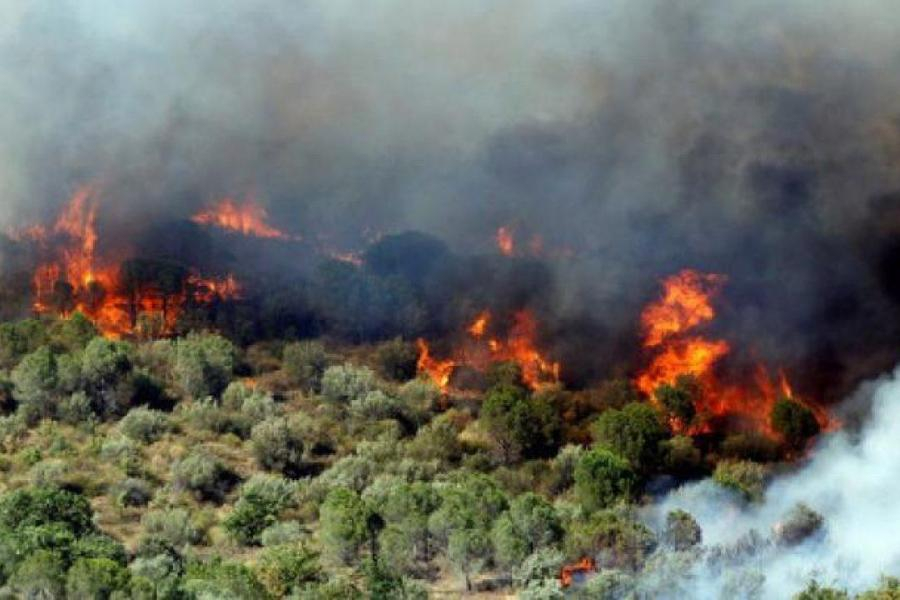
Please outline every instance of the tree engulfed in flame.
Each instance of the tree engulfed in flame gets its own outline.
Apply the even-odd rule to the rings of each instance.
[[[419,351],[418,372],[427,374],[432,381],[444,391],[448,390],[453,372],[459,367],[466,366],[483,371],[496,362],[515,362],[521,369],[523,381],[530,387],[534,389],[546,384],[559,382],[561,365],[548,359],[537,349],[538,324],[530,310],[521,310],[513,314],[511,324],[504,338],[487,336],[493,319],[490,311],[484,310],[465,329],[467,336],[453,351],[448,359],[437,359],[432,356],[431,349],[426,340],[418,339]]]
[[[35,269],[32,279],[34,293],[33,310],[39,314],[54,313],[65,319],[78,311],[91,319],[104,336],[115,338],[134,332],[141,315],[157,321],[156,333],[163,334],[173,330],[184,305],[190,301],[198,305],[238,298],[241,292],[239,284],[232,275],[221,277],[206,277],[189,270],[177,288],[166,289],[147,281],[136,281],[133,277],[124,282],[120,262],[103,263],[96,257],[99,238],[96,229],[99,193],[94,185],[86,185],[77,189],[61,212],[53,227],[49,230],[41,226],[31,226],[14,237],[36,244],[44,259]]]
[[[251,198],[245,199],[241,204],[230,198],[225,198],[193,216],[192,221],[201,225],[212,226],[239,233],[246,236],[273,239],[289,239],[290,236],[268,224],[268,211]]]
[[[732,349],[726,340],[708,338],[696,333],[698,328],[712,321],[717,316],[712,301],[721,290],[726,278],[722,275],[701,273],[691,270],[686,270],[665,279],[661,298],[647,306],[640,317],[644,334],[643,348],[653,355],[646,368],[637,375],[635,382],[639,390],[655,401],[654,393],[662,384],[673,384],[681,375],[691,375],[701,383],[701,396],[696,403],[697,414],[707,416],[739,415],[751,422],[761,431],[772,434],[769,417],[772,408],[779,398],[788,398],[803,404],[812,410],[824,430],[830,420],[821,408],[804,402],[795,396],[784,373],[780,372],[776,383],[762,365],[758,365],[754,380],[748,385],[725,385],[715,375],[715,367]]]

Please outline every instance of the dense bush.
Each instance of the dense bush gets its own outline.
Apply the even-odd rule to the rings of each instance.
[[[596,510],[606,508],[620,501],[627,500],[632,496],[636,486],[636,477],[628,462],[623,458],[606,449],[598,448],[585,453],[578,462],[575,471],[575,490],[581,504],[588,510]]]
[[[377,387],[375,376],[372,370],[366,367],[358,367],[351,364],[331,366],[324,373],[322,380],[322,395],[330,401],[341,404],[348,404],[363,397]]]
[[[788,446],[795,449],[803,447],[808,440],[820,432],[820,427],[813,412],[805,406],[788,398],[782,398],[776,402],[772,409],[770,420],[773,429],[781,435]]]
[[[268,475],[255,475],[243,485],[240,496],[232,511],[226,518],[223,524],[226,530],[239,542],[245,545],[259,544],[261,533],[276,522],[283,511],[296,504],[296,484],[278,476]]]
[[[517,461],[522,457],[534,457],[552,454],[557,449],[560,432],[560,419],[553,405],[540,397],[532,397],[522,388],[507,384],[492,388],[486,395],[482,409],[481,418],[494,443],[497,450],[503,461],[509,463]]]
[[[290,417],[273,417],[260,423],[253,428],[251,436],[253,451],[257,461],[262,468],[294,477],[302,474],[304,467],[304,451],[305,447],[302,426],[298,421]]]
[[[199,500],[221,502],[237,481],[237,476],[217,458],[205,450],[196,450],[190,454],[172,465],[172,482],[175,489],[179,491],[189,491]]]
[[[324,347],[319,341],[306,341],[287,345],[284,349],[283,356],[284,370],[291,382],[308,392],[318,392],[321,388],[322,378],[328,364],[328,357]]]
[[[762,499],[766,474],[765,468],[761,465],[748,461],[720,461],[713,474],[713,480],[722,486],[736,491],[749,500],[757,501]]]
[[[235,348],[229,341],[217,335],[192,333],[174,342],[174,359],[172,363],[172,375],[175,382],[186,395],[195,399],[218,395],[225,390],[231,379],[235,363]]]
[[[176,548],[199,543],[202,538],[202,533],[194,524],[188,511],[180,508],[154,511],[146,513],[141,521],[143,535],[148,538],[160,540]]]
[[[600,415],[594,427],[594,437],[597,444],[609,449],[627,460],[635,470],[641,473],[649,472],[659,465],[661,458],[660,443],[669,437],[669,433],[656,411],[650,405],[641,403],[632,403],[619,410],[608,410]]]
[[[419,353],[416,344],[405,341],[401,338],[395,338],[378,346],[373,354],[380,375],[386,379],[403,382],[412,379],[416,376]]]
[[[147,444],[155,442],[171,429],[169,416],[165,412],[139,407],[131,410],[120,422],[119,428],[123,435],[135,441]]]

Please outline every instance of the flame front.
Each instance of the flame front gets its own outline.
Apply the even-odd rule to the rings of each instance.
[[[99,193],[94,185],[86,185],[77,189],[61,212],[53,227],[49,231],[40,225],[24,229],[15,238],[35,243],[45,258],[35,269],[32,279],[34,294],[33,309],[37,314],[54,313],[65,319],[77,310],[92,320],[104,336],[115,338],[134,332],[139,315],[158,317],[160,333],[172,332],[183,307],[189,301],[201,306],[219,300],[237,299],[240,295],[240,286],[232,274],[221,277],[204,277],[196,272],[189,272],[180,289],[163,291],[151,283],[123,285],[119,262],[105,263],[96,257],[99,239],[96,228]]]
[[[467,336],[453,351],[450,358],[443,360],[434,359],[430,347],[424,340],[419,339],[419,372],[425,374],[444,391],[448,390],[452,373],[457,367],[466,366],[482,371],[486,370],[491,363],[509,361],[520,365],[524,382],[533,389],[559,381],[561,367],[559,363],[548,360],[537,347],[538,323],[531,311],[521,310],[515,313],[505,338],[487,336],[493,319],[490,311],[484,310],[465,329]]]
[[[288,239],[290,236],[268,224],[268,211],[251,198],[239,203],[230,198],[225,198],[192,217],[192,221],[198,224],[215,227],[239,233],[246,236],[274,239]]]
[[[636,376],[635,383],[639,390],[655,401],[654,394],[660,385],[674,383],[680,375],[693,375],[701,383],[701,397],[697,399],[696,413],[709,417],[729,415],[740,415],[761,431],[772,434],[768,418],[772,408],[779,398],[790,398],[810,408],[823,428],[827,427],[829,419],[820,407],[805,402],[796,397],[782,370],[776,383],[762,365],[758,365],[754,380],[747,385],[724,384],[716,377],[715,368],[731,351],[729,343],[724,340],[707,338],[697,333],[697,329],[712,321],[717,316],[712,302],[726,280],[724,276],[685,270],[663,280],[663,292],[659,300],[650,304],[641,314],[641,323],[645,333],[643,347],[652,357],[645,369]],[[673,424],[676,430],[680,428],[680,424]]]

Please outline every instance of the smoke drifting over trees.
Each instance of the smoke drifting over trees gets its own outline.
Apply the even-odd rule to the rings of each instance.
[[[491,253],[496,227],[509,226],[523,246],[538,235],[548,257],[527,300],[541,312],[557,357],[586,376],[607,371],[633,350],[637,315],[660,277],[686,266],[728,274],[720,329],[754,357],[789,366],[816,393],[829,394],[891,363],[900,332],[896,283],[900,138],[897,104],[900,18],[888,1],[775,3],[767,0],[726,4],[705,0],[625,2],[464,1],[438,6],[386,0],[361,4],[345,1],[193,4],[165,2],[6,2],[0,13],[0,83],[5,93],[0,119],[0,221],[10,227],[49,218],[77,184],[92,180],[103,188],[103,239],[135,239],[156,224],[189,217],[213,198],[251,193],[265,205],[278,229],[342,246],[359,246],[378,234],[416,230],[440,237],[458,254]],[[489,268],[476,277],[449,279],[436,292],[510,298],[509,279]],[[266,264],[272,255],[260,251],[251,258]]]

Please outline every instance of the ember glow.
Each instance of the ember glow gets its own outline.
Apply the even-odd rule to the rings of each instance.
[[[562,566],[560,576],[560,581],[561,587],[566,588],[571,587],[577,580],[585,578],[596,571],[596,563],[594,559],[590,557],[586,557],[574,564]]]
[[[445,360],[433,358],[429,344],[424,340],[418,340],[420,354],[418,364],[420,373],[427,374],[430,379],[445,392],[449,388],[452,375],[455,369],[465,366],[483,372],[494,362],[514,362],[520,366],[524,382],[533,389],[559,381],[561,365],[548,359],[537,347],[538,323],[532,312],[524,309],[513,314],[505,335],[492,335],[492,326],[495,321],[488,310],[480,312],[465,329],[465,336]]]
[[[272,239],[289,239],[290,236],[268,224],[268,211],[251,198],[239,203],[230,198],[225,198],[193,216],[192,221],[201,225],[216,227],[248,236]]]
[[[503,256],[512,257],[515,253],[515,241],[512,229],[506,226],[501,226],[496,230],[495,239],[497,248]]]
[[[173,330],[183,307],[189,303],[204,305],[220,300],[233,300],[240,297],[241,289],[233,275],[207,276],[191,270],[186,272],[179,286],[163,288],[149,276],[131,272],[125,275],[122,270],[123,250],[115,251],[115,260],[98,257],[99,237],[97,231],[97,218],[100,194],[95,186],[87,185],[77,189],[61,212],[53,227],[32,226],[25,229],[17,237],[28,241],[34,245],[42,259],[35,269],[32,278],[34,298],[31,309],[37,314],[54,314],[61,318],[67,318],[76,312],[82,313],[93,321],[103,335],[113,338],[123,337],[136,331],[140,316],[157,321],[156,333],[165,334]]]
[[[796,397],[783,371],[774,380],[762,365],[758,365],[753,380],[746,385],[723,383],[716,373],[716,368],[731,351],[730,343],[721,339],[710,339],[697,331],[714,320],[716,314],[713,301],[725,282],[725,276],[685,270],[664,280],[661,298],[647,306],[641,316],[644,335],[643,347],[651,357],[645,369],[638,374],[635,381],[637,388],[653,400],[656,389],[663,384],[673,384],[681,374],[694,376],[701,383],[702,393],[696,407],[697,413],[704,418],[736,415],[754,424],[756,429],[771,434],[768,418],[774,404],[780,398],[789,398],[807,405],[814,413],[823,429],[828,427],[829,419],[820,407],[807,403]],[[672,424],[676,430],[681,428],[679,424]]]

